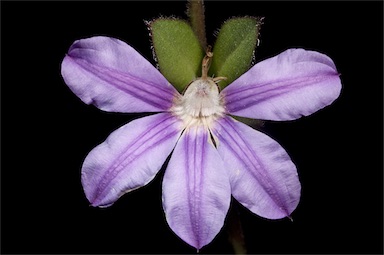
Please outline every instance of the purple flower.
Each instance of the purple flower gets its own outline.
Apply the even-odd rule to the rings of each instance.
[[[163,206],[168,224],[181,239],[198,249],[212,241],[222,227],[230,204],[231,196],[255,214],[268,219],[277,219],[289,216],[299,203],[301,188],[296,168],[285,150],[275,141],[266,135],[232,118],[231,115],[259,119],[279,121],[292,120],[309,115],[333,102],[340,94],[341,82],[333,61],[327,56],[317,52],[300,49],[289,49],[276,56],[258,63],[220,92],[217,83],[222,77],[209,78],[203,66],[203,76],[191,82],[182,95],[170,84],[158,70],[130,46],[119,40],[106,37],[94,37],[74,42],[62,63],[62,76],[69,87],[85,104],[92,104],[104,111],[129,113],[140,112],[156,112],[157,114],[135,120],[117,129],[108,138],[89,153],[83,164],[81,177],[85,193],[92,206],[104,207],[112,205],[123,194],[146,185],[155,177],[168,156],[172,155],[164,174],[162,196]],[[208,65],[210,59],[207,55],[202,62]]]

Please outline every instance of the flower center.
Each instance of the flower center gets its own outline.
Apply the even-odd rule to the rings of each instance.
[[[186,127],[193,125],[203,125],[208,127],[212,121],[222,116],[225,110],[222,98],[221,99],[219,88],[216,83],[227,78],[221,77],[212,78],[207,76],[210,62],[213,54],[208,51],[202,62],[202,77],[198,78],[190,83],[181,97],[175,99],[175,101],[171,111],[184,121]]]
[[[192,118],[204,118],[209,117],[216,114],[222,114],[224,110],[220,97],[218,87],[212,78],[198,78],[189,85],[186,90],[182,97],[175,105],[177,109],[178,115],[182,114]]]

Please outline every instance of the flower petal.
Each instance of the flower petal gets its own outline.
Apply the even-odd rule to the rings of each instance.
[[[125,193],[145,185],[153,179],[174,147],[181,133],[181,124],[178,119],[167,113],[162,113],[135,120],[123,126],[116,130],[102,143],[93,149],[88,155],[83,163],[82,172],[82,183],[86,196],[93,206],[109,206]]]
[[[93,104],[102,110],[116,112],[157,112],[170,109],[174,95],[178,93],[174,87],[165,79],[161,73],[134,49],[122,41],[112,38],[99,36],[76,41],[70,48],[62,63],[62,75],[66,83],[75,94],[84,102],[88,104]]]
[[[226,101],[227,111],[231,114],[244,117],[271,120],[293,120],[313,113],[332,103],[339,96],[341,89],[341,82],[335,66],[332,60],[327,56],[317,52],[300,49],[289,49],[274,57],[258,63],[248,71],[222,91]]]
[[[217,149],[228,171],[234,198],[254,213],[265,218],[274,219],[282,218],[290,215],[299,203],[301,188],[297,173],[295,166],[286,152],[278,143],[266,135],[253,129],[248,126],[229,117],[217,121],[212,131],[218,140]]]
[[[214,146],[210,141],[210,137],[208,131],[201,127],[192,127],[183,134],[176,146],[164,175],[163,186],[163,205],[167,221],[172,230],[182,239],[195,248],[199,249],[213,240],[222,227],[229,207],[231,197],[229,180],[222,161]]]

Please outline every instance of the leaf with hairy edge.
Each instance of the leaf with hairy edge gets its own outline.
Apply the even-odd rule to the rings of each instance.
[[[239,17],[227,20],[222,26],[217,37],[213,50],[213,57],[210,69],[210,75],[227,77],[227,80],[221,81],[219,84],[222,89],[248,70],[251,64],[256,46],[261,22],[261,18],[251,17]]]
[[[201,61],[204,56],[204,52],[199,42],[190,25],[184,20],[169,18],[160,18],[147,23],[148,24],[151,34],[154,51],[159,67],[160,71],[175,88],[180,92],[194,79],[201,75]]]

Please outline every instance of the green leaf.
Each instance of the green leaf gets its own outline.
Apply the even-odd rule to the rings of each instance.
[[[219,83],[220,87],[223,88],[239,77],[249,69],[254,55],[254,51],[256,47],[261,21],[259,18],[251,17],[240,17],[238,18],[233,18],[228,20],[222,25],[213,48],[213,54],[212,63],[210,69],[210,75],[227,77],[227,80],[221,81]]]
[[[160,18],[148,23],[151,33],[154,52],[156,56],[160,71],[175,88],[180,92],[193,80],[197,77],[201,75],[201,63],[204,56],[204,52],[199,42],[190,25],[185,20]]]

